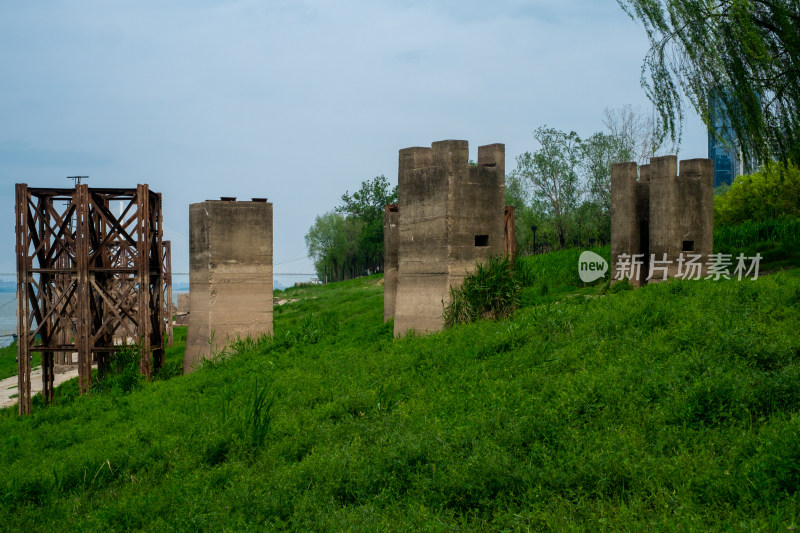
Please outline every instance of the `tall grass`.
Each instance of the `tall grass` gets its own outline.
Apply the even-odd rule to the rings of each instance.
[[[446,328],[458,324],[465,324],[480,319],[496,319],[507,318],[515,311],[519,304],[519,283],[515,278],[510,259],[506,256],[502,258],[498,257],[491,257],[488,264],[477,263],[474,273],[467,275],[459,287],[449,289],[449,297],[444,309],[444,316]]]
[[[719,227],[714,230],[714,241],[715,249],[726,250],[744,249],[759,243],[782,244],[786,246],[800,246],[800,218],[792,217],[762,221],[747,221],[740,224]]]
[[[714,229],[714,251],[720,253],[727,253],[735,255],[742,254],[753,257],[758,252],[763,258],[763,262],[766,268],[773,266],[795,265],[800,259],[800,218],[794,217],[781,217],[783,218],[760,221],[748,221],[734,225],[723,225]]]
[[[94,392],[106,392],[113,391],[125,394],[129,393],[139,385],[143,379],[139,371],[140,351],[136,345],[127,345],[111,355],[108,370],[104,375],[99,375],[97,380],[94,381],[92,388]]]

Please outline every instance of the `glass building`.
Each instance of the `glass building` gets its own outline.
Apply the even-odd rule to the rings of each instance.
[[[709,111],[713,128],[721,139],[716,138],[710,129],[708,133],[708,158],[714,160],[714,187],[724,184],[731,184],[736,177],[744,172],[736,135],[725,110],[724,104],[719,98],[711,97],[709,101]]]

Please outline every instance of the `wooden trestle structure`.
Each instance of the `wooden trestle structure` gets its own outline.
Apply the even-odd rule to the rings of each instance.
[[[163,365],[165,328],[171,329],[171,301],[166,299],[171,290],[169,244],[162,241],[161,194],[150,191],[148,185],[139,185],[134,189],[91,188],[81,183],[73,189],[30,188],[25,184],[16,184],[16,228],[18,331],[18,399],[20,415],[31,413],[31,352],[42,352],[43,400],[52,402],[54,386],[54,362],[72,363],[72,353],[77,351],[80,392],[87,392],[91,385],[91,367],[94,356],[100,377],[108,370],[111,358],[126,342],[137,345],[140,355],[140,372],[149,379],[152,371]]]

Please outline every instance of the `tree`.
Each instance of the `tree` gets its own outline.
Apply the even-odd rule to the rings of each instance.
[[[356,237],[361,228],[357,220],[349,220],[337,212],[329,212],[316,217],[314,224],[305,236],[305,240],[309,255],[313,258],[318,276],[323,280],[327,277],[329,281],[336,281],[346,278],[347,268],[351,265],[356,245]]]
[[[635,107],[630,104],[626,104],[618,108],[605,108],[603,122],[609,135],[613,140],[613,162],[622,162],[635,161],[639,164],[648,164],[650,159],[658,153],[664,144],[664,139],[657,129],[655,118],[644,113],[640,107]]]
[[[629,161],[633,158],[632,153],[619,137],[601,132],[597,132],[585,140],[581,146],[582,156],[581,167],[586,178],[589,195],[594,202],[610,214],[611,199],[610,182],[610,167],[613,163]]]
[[[617,0],[632,19],[642,21],[650,42],[650,49],[645,58],[642,73],[642,85],[659,111],[658,127],[675,141],[679,136],[684,114],[682,92],[712,130],[714,109],[727,115],[748,163],[754,158],[766,162],[774,155],[783,160],[800,161],[800,3],[796,0]],[[709,99],[716,99],[719,103],[711,108]]]
[[[348,190],[342,197],[342,205],[336,208],[337,211],[360,220],[362,225],[360,233],[357,239],[358,247],[357,253],[361,256],[364,268],[373,269],[383,266],[383,217],[385,205],[397,202],[397,187],[391,188],[387,179],[382,175],[374,178],[370,181],[363,181],[360,189],[351,195]]]
[[[581,224],[585,223],[594,228],[595,238],[604,241],[610,240],[610,209],[611,203],[610,168],[613,163],[635,161],[641,164],[647,164],[651,158],[660,152],[664,143],[656,130],[654,118],[647,116],[640,108],[627,104],[621,107],[604,109],[604,122],[606,132],[598,132],[581,142],[582,157],[581,169],[586,181],[591,207],[584,207]]]
[[[505,205],[515,206],[515,238],[518,251],[526,250],[532,243],[533,237],[531,226],[541,226],[540,218],[531,206],[531,198],[530,187],[527,179],[524,179],[518,172],[510,172],[506,178],[505,189]]]
[[[516,173],[530,181],[534,200],[553,221],[561,249],[566,245],[566,235],[570,217],[577,205],[581,191],[579,182],[578,167],[581,156],[581,140],[575,132],[566,133],[543,125],[534,132],[534,137],[541,147],[533,152],[527,152],[517,157]]]

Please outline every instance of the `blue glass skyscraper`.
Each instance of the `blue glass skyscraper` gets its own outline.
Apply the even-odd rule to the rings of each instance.
[[[724,103],[717,97],[711,96],[709,100],[709,111],[712,127],[720,138],[716,138],[712,130],[708,131],[708,158],[714,160],[714,187],[724,184],[731,184],[735,177],[743,173],[737,138],[726,112]]]

